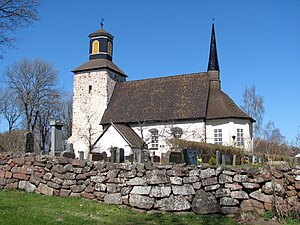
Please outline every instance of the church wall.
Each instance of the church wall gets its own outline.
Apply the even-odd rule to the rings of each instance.
[[[123,148],[125,156],[128,156],[132,154],[131,148],[129,145],[123,138],[116,129],[112,126],[110,126],[106,131],[101,138],[97,143],[93,151],[94,152],[98,152],[103,153],[101,152],[106,152],[108,157],[112,156],[111,155],[110,148],[113,147]]]
[[[252,150],[253,142],[253,136],[251,132],[252,128],[252,124],[249,120],[243,119],[238,119],[233,118],[229,119],[222,119],[210,120],[206,121],[206,133],[207,143],[214,143],[214,129],[222,129],[222,139],[223,145],[229,145],[236,146],[236,141],[238,140],[233,141],[232,135],[237,136],[237,129],[243,129],[244,135],[244,144],[245,150],[251,151]]]
[[[147,124],[147,123],[143,124],[142,126],[138,124],[132,124],[131,126],[134,131],[142,138],[141,129],[143,133],[144,141],[148,144],[148,148],[153,155],[154,151],[156,155],[160,157],[162,153],[166,153],[171,147],[167,140],[174,138],[174,136],[171,129],[177,127],[182,129],[182,136],[179,138],[192,141],[204,141],[205,137],[205,124],[203,120],[196,120],[194,121],[179,121],[160,123],[151,123]],[[158,150],[151,149],[151,134],[150,130],[157,129],[159,138],[158,139]]]
[[[108,104],[116,83],[116,81],[122,81],[123,78],[119,75],[105,69],[106,70],[101,70],[84,72],[76,73],[74,76],[73,99],[73,113],[72,136],[69,140],[69,142],[73,143],[75,154],[78,158],[78,151],[85,151],[85,157],[88,157],[88,143],[90,139],[93,143],[99,136],[103,130],[100,124],[101,119],[106,108]]]

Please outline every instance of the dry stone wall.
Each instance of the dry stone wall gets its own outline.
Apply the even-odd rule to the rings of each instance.
[[[191,211],[199,214],[218,213],[231,214],[253,210],[261,213],[265,210],[272,210],[273,206],[284,211],[288,211],[299,207],[300,195],[300,167],[277,166],[276,168],[226,169],[220,167],[214,168],[200,168],[178,164],[174,165],[146,164],[115,164],[104,162],[81,161],[77,159],[70,159],[61,157],[39,156],[29,155],[14,157],[10,155],[0,156],[0,189],[22,189],[28,192],[34,192],[46,195],[81,197],[89,199],[96,199],[110,204],[125,205],[147,210],[176,211]]]

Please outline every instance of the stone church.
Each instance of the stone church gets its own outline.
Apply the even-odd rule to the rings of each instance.
[[[83,159],[90,158],[92,153],[96,152],[101,153],[105,151],[109,157],[111,148],[123,148],[126,156],[134,155],[139,160],[141,149],[148,149],[152,155],[161,156],[171,149],[169,140],[176,138],[193,141],[236,146],[249,151],[252,149],[253,135],[253,124],[255,120],[241,110],[226,93],[221,90],[220,72],[217,53],[214,23],[212,25],[210,48],[207,71],[189,74],[178,75],[149,79],[126,81],[128,76],[118,66],[113,63],[113,36],[102,28],[90,34],[89,60],[73,70],[74,76],[73,99],[73,113],[72,136],[69,140],[73,145],[76,157]]]

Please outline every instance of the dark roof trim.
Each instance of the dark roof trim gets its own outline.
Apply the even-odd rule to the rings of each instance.
[[[108,69],[121,75],[125,77],[127,77],[127,75],[117,66],[112,62],[109,60],[100,58],[98,59],[93,59],[86,62],[73,70],[71,71],[74,72],[76,74],[77,72],[90,71],[100,69]]]

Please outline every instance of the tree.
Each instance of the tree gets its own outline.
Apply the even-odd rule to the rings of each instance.
[[[7,84],[8,88],[14,93],[15,93],[20,103],[20,107],[24,118],[25,128],[29,131],[34,132],[41,112],[50,105],[48,101],[55,99],[59,96],[59,91],[57,87],[57,74],[52,65],[43,60],[39,59],[32,60],[24,59],[10,67],[7,67],[3,75],[3,79]]]
[[[278,154],[276,155],[285,154],[286,152],[286,150],[285,137],[281,134],[280,129],[276,128],[274,123],[273,121],[269,121],[265,126],[265,127],[263,130],[263,138],[264,148],[267,154]]]
[[[59,119],[61,100],[60,93],[56,92],[58,93],[53,93],[53,96],[50,98],[45,100],[39,112],[37,122],[36,136],[38,141],[39,147],[39,151],[44,152],[46,152],[46,147],[50,147],[50,129],[51,131],[50,122],[51,120],[55,120]]]
[[[18,127],[21,114],[20,105],[17,98],[16,94],[9,89],[5,89],[0,91],[0,111],[6,120],[8,124],[8,131],[10,132]]]
[[[63,130],[63,136],[64,140],[66,140],[71,137],[72,133],[72,115],[73,117],[72,111],[72,107],[73,103],[72,96],[71,94],[67,94],[61,101],[60,107],[59,116],[58,118],[62,121],[64,125]]]
[[[257,137],[260,134],[262,127],[263,116],[265,111],[263,97],[258,95],[257,96],[255,84],[254,86],[253,84],[252,87],[248,89],[246,86],[244,93],[243,94],[243,103],[241,107],[244,111],[246,113],[257,121],[256,122],[253,127],[254,131],[254,135]]]
[[[0,57],[2,57],[1,52],[3,53],[5,47],[10,47],[14,46],[14,44],[18,39],[14,34],[18,27],[19,28],[26,27],[30,25],[34,21],[38,20],[37,11],[39,4],[39,0],[0,0]]]

